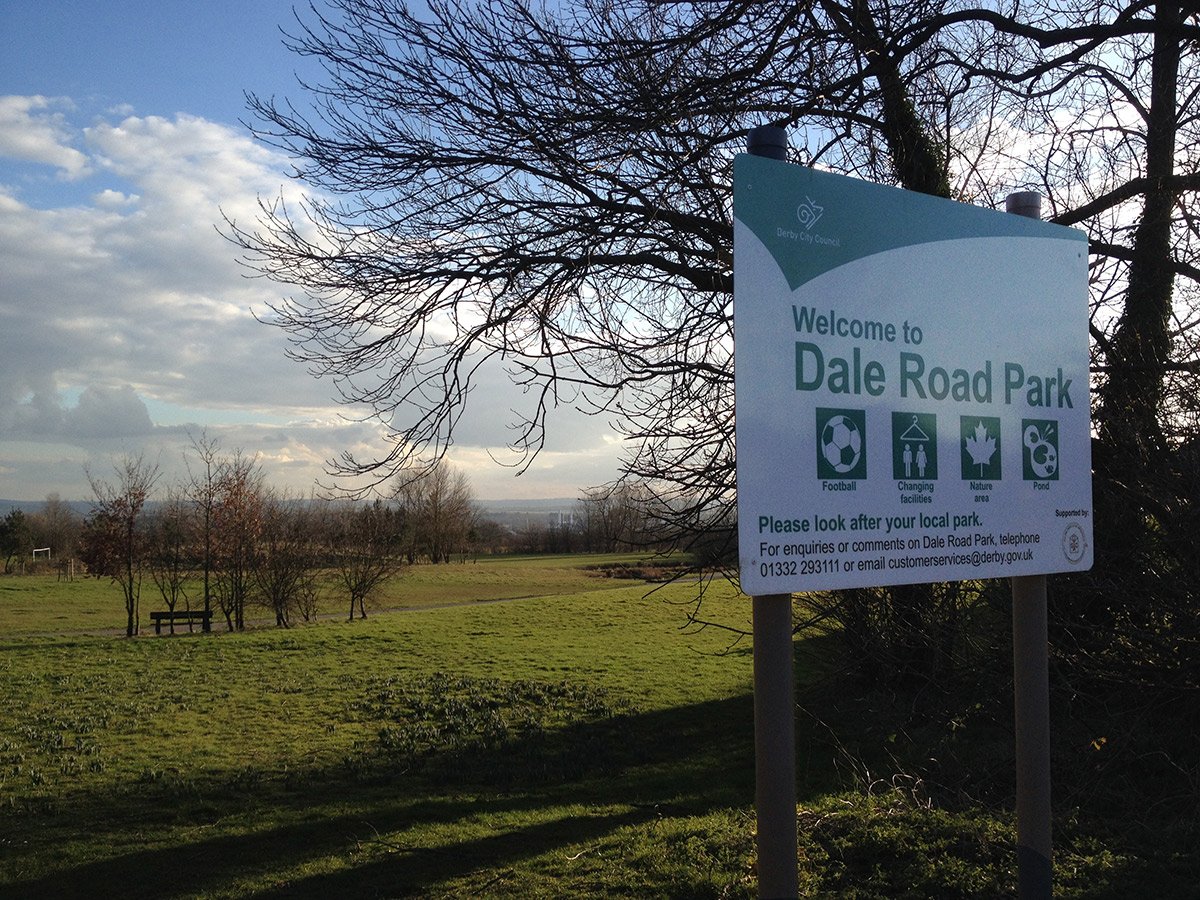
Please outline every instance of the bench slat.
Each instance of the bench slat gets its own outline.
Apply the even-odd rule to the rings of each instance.
[[[149,615],[151,620],[154,624],[156,634],[161,634],[161,625],[163,621],[174,622],[178,621],[193,622],[202,622],[206,627],[212,616],[212,610],[178,610],[174,611],[151,611]]]

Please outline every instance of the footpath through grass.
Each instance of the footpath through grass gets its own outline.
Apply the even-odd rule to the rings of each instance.
[[[129,639],[86,631],[122,621],[119,593],[103,598],[94,582],[57,594],[29,579],[33,597],[19,598],[18,579],[0,585],[0,897],[754,897],[751,647],[723,630],[684,627],[696,584],[662,587],[589,575],[591,558],[421,568],[393,587],[393,601],[424,607],[296,628]],[[906,736],[883,711],[827,681],[802,693],[799,729],[801,884],[806,897],[996,897],[1016,891],[1011,816],[1000,802],[986,809],[961,797],[936,796],[904,767]],[[1120,897],[1153,875],[1155,896],[1192,896],[1186,859],[1154,874],[1129,846],[1068,822],[1057,838],[1057,886],[1060,896]],[[750,604],[726,583],[714,582],[704,601],[708,619],[747,628]],[[812,638],[800,655],[802,683],[814,678],[807,667],[836,652]]]

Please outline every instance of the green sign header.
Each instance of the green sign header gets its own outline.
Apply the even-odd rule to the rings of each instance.
[[[856,180],[855,191],[845,190],[846,177],[746,154],[735,158],[735,182],[745,189],[735,195],[735,218],[754,233],[771,254],[793,289],[824,273],[857,259],[898,248],[964,238],[1009,237],[1055,238],[1086,242],[1086,235],[1077,230],[887,186]],[[785,174],[790,187],[788,191],[773,190],[770,185]],[[819,248],[819,252],[804,252],[806,247]]]

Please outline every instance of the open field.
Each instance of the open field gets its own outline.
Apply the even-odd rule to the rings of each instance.
[[[458,564],[408,566],[386,583],[368,608],[368,612],[574,593],[622,584],[620,579],[599,578],[597,573],[620,571],[624,564],[637,560],[627,554],[597,554],[586,558],[549,556],[527,557],[487,557]],[[73,581],[61,581],[52,574],[23,577],[0,578],[0,635],[125,632],[126,618],[120,592],[109,580],[78,576]],[[318,616],[348,616],[348,599],[331,575],[323,580]],[[148,611],[165,608],[148,576],[141,589],[141,621],[143,630],[149,628]],[[194,583],[187,588],[191,608],[203,608],[202,585]],[[273,623],[273,615],[265,608],[250,606],[247,617]],[[224,629],[219,610],[215,610],[213,628]]]
[[[644,582],[597,578],[582,568],[596,559],[576,558],[422,567],[394,585],[390,607],[407,600],[414,608],[349,623],[333,619],[298,628],[128,639],[95,633],[121,627],[120,592],[105,582],[55,586],[32,579],[0,579],[0,895],[21,897],[456,896],[753,897],[753,762],[750,646],[719,629],[687,629],[684,612],[697,586],[673,585],[650,594]],[[1002,896],[1016,888],[1010,817],[966,804],[945,808],[896,767],[864,780],[849,770],[868,757],[847,747],[872,732],[871,723],[838,722],[836,737],[807,709],[800,717],[801,882],[808,896]],[[1062,896],[1118,897],[1147,880],[1146,862],[1118,842],[1068,823],[1058,845],[1059,891]],[[704,600],[709,618],[745,627],[749,602],[719,581]],[[1190,896],[1183,862],[1158,873],[1153,896]],[[803,661],[830,653],[813,638]]]

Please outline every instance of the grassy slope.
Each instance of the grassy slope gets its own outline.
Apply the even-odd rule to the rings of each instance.
[[[631,559],[627,554],[590,555],[582,564],[580,558],[555,556],[486,558],[461,564],[406,567],[383,587],[370,606],[377,611],[571,593],[597,589],[602,583],[587,568]],[[69,582],[59,581],[54,574],[24,577],[0,577],[0,635],[125,632],[126,615],[119,587],[105,579],[78,577]],[[349,602],[333,577],[325,577],[322,586],[319,615],[346,616]],[[140,602],[142,630],[150,629],[148,611],[165,608],[149,576],[143,580]],[[188,589],[191,607],[202,608],[202,587],[194,582]],[[250,607],[249,617],[273,624],[273,614],[259,607]],[[225,627],[216,620],[213,627]]]
[[[574,877],[603,878],[586,847],[625,828],[659,821],[665,804],[696,815],[722,808],[745,839],[742,804],[747,794],[748,654],[723,654],[728,639],[718,632],[682,635],[680,610],[636,585],[591,579],[592,592],[372,617],[352,625],[335,621],[303,629],[156,639],[9,637],[0,641],[0,681],[6,695],[0,713],[0,881],[22,894],[67,895],[101,884],[119,884],[125,896],[238,895],[281,885],[316,897],[333,891],[434,893],[483,878],[499,891],[506,877],[493,866],[532,866],[511,888],[524,895],[534,881],[554,894]],[[481,710],[437,709],[444,735],[399,755],[381,746],[380,731],[397,725],[377,699],[391,685],[430,695],[432,672],[452,675],[458,700],[481,699],[532,725],[501,740],[480,727]],[[727,588],[713,602],[744,623],[744,603]],[[745,853],[720,871],[722,880],[738,879]],[[531,685],[562,685],[562,696],[542,697]],[[568,734],[558,746],[547,735]],[[517,700],[504,700],[515,683]]]
[[[129,640],[80,634],[41,637],[67,609],[67,623],[121,621],[120,596],[110,585],[107,601],[95,582],[55,592],[29,578],[33,602],[0,583],[0,675],[0,895],[23,896],[594,896],[753,896],[753,790],[749,648],[717,629],[689,633],[682,613],[695,588],[675,587],[646,598],[646,586],[586,576],[576,560],[558,559],[416,569],[385,605],[425,606],[545,592],[537,598],[374,615],[365,622],[328,621],[300,629]],[[1016,888],[1009,818],[957,801],[946,807],[915,778],[893,775],[903,765],[886,712],[846,696],[800,715],[801,883],[808,896],[999,896]],[[1150,872],[1130,848],[1068,823],[1058,846],[1058,889],[1061,896],[1119,897],[1155,877],[1155,896],[1190,896],[1194,866]],[[706,599],[706,614],[731,625],[747,625],[748,602],[721,583]]]

